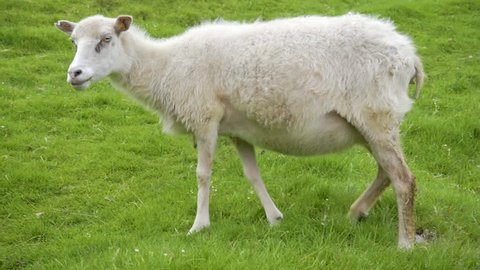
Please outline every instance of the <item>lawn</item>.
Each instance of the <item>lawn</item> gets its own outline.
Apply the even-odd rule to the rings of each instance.
[[[472,0],[368,1],[364,0],[322,1],[272,1],[144,1],[92,0],[76,1],[44,0],[2,0],[0,4],[0,170],[0,269],[476,269],[480,269],[480,3]],[[421,95],[402,125],[402,141],[409,165],[417,178],[416,228],[432,233],[431,240],[408,253],[397,250],[397,211],[393,190],[387,190],[365,222],[352,227],[346,216],[349,207],[376,175],[376,164],[364,148],[356,147],[342,153],[306,158],[291,157],[259,149],[257,156],[262,175],[273,199],[286,218],[279,226],[269,227],[257,196],[243,176],[240,161],[230,141],[223,137],[219,143],[213,171],[211,201],[211,228],[187,237],[195,213],[196,179],[195,174],[196,154],[189,136],[172,137],[163,134],[157,116],[120,92],[114,90],[106,79],[83,92],[74,91],[65,81],[67,68],[74,54],[74,49],[67,37],[52,25],[59,19],[76,20],[98,13],[113,17],[122,14],[132,14],[135,23],[156,37],[166,38],[180,33],[193,25],[220,17],[229,20],[250,21],[308,14],[340,15],[350,11],[374,14],[393,20],[400,31],[412,37],[423,60],[428,77]]]

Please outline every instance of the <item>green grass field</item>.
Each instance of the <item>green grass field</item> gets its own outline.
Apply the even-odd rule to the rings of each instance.
[[[393,269],[480,269],[480,2],[472,0],[416,1],[352,1],[272,1],[144,1],[92,0],[76,1],[44,0],[2,0],[0,4],[0,169],[0,268],[7,269]],[[228,139],[220,139],[213,173],[211,201],[211,228],[198,234],[186,236],[195,215],[196,179],[195,175],[196,157],[190,137],[172,137],[163,135],[156,115],[112,88],[106,80],[83,92],[76,92],[66,82],[66,71],[75,52],[67,37],[52,25],[59,19],[76,20],[98,13],[113,17],[122,14],[133,14],[135,23],[157,37],[169,37],[203,21],[218,18],[246,21],[310,14],[340,15],[349,11],[376,14],[394,21],[400,31],[412,37],[423,60],[428,78],[420,98],[402,125],[402,139],[408,162],[417,179],[416,227],[436,234],[431,242],[417,246],[412,252],[397,251],[397,211],[393,191],[388,189],[365,222],[353,227],[346,217],[349,207],[376,175],[375,161],[364,149],[357,147],[342,153],[310,158],[291,157],[267,151],[257,151],[260,169],[272,197],[286,217],[280,226],[269,227],[258,199],[243,176],[240,161]]]

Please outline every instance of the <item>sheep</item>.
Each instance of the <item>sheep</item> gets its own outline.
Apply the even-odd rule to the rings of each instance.
[[[415,178],[408,167],[400,143],[400,125],[405,114],[411,109],[413,101],[408,94],[408,85],[415,81],[417,97],[424,78],[423,67],[410,38],[397,32],[392,22],[365,15],[351,13],[334,17],[310,16],[244,23],[217,21],[200,24],[177,36],[166,39],[154,39],[132,23],[132,17],[123,15],[116,18],[108,18],[98,15],[86,18],[77,23],[61,20],[56,23],[57,28],[69,35],[77,50],[67,73],[67,81],[77,90],[85,89],[95,82],[108,76],[115,87],[124,91],[159,113],[165,133],[193,134],[197,148],[198,160],[196,170],[198,185],[196,216],[189,234],[209,226],[209,188],[213,161],[218,135],[231,137],[243,164],[244,174],[256,191],[270,224],[276,224],[284,217],[271,198],[261,178],[256,160],[254,146],[286,154],[303,156],[324,154],[342,150],[357,144],[367,148],[378,163],[378,173],[374,181],[351,206],[349,216],[354,221],[363,219],[385,189],[391,184],[396,194],[399,221],[398,244],[399,249],[411,249],[414,245],[414,195],[416,188]]]

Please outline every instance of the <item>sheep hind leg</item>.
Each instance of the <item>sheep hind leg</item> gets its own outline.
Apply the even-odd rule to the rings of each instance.
[[[374,181],[364,192],[352,205],[349,212],[349,217],[352,222],[356,222],[361,221],[368,216],[368,213],[379,197],[390,184],[390,182],[386,173],[381,166],[379,166],[377,175]]]
[[[411,173],[406,163],[402,153],[399,147],[388,146],[383,144],[373,143],[372,147],[374,155],[391,180],[396,196],[399,220],[399,236],[398,246],[402,249],[409,249],[413,248],[415,237],[414,214],[414,197],[416,188],[415,187],[415,178]]]
[[[278,209],[272,200],[261,178],[256,161],[254,147],[250,144],[238,138],[233,138],[233,141],[236,147],[242,162],[244,174],[249,181],[252,185],[257,195],[258,196],[265,211],[266,216],[270,224],[273,225],[277,224],[282,218],[283,220],[283,215]]]
[[[399,125],[400,121],[392,117],[392,114],[386,112],[372,113],[364,115],[363,121],[358,121],[353,123],[362,134],[366,140],[372,153],[378,164],[385,172],[393,187],[396,195],[398,214],[398,232],[398,248],[407,250],[413,248],[415,238],[414,215],[415,178],[410,171],[407,165],[400,146],[399,131]]]

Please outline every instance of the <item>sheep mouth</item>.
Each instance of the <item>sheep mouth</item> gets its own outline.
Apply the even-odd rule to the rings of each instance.
[[[87,79],[82,81],[74,81],[70,82],[71,86],[76,89],[78,90],[82,90],[88,87],[92,78],[93,77],[91,77]]]
[[[73,86],[80,86],[88,82],[93,78],[91,77],[87,79],[82,81],[72,81],[70,84]]]

